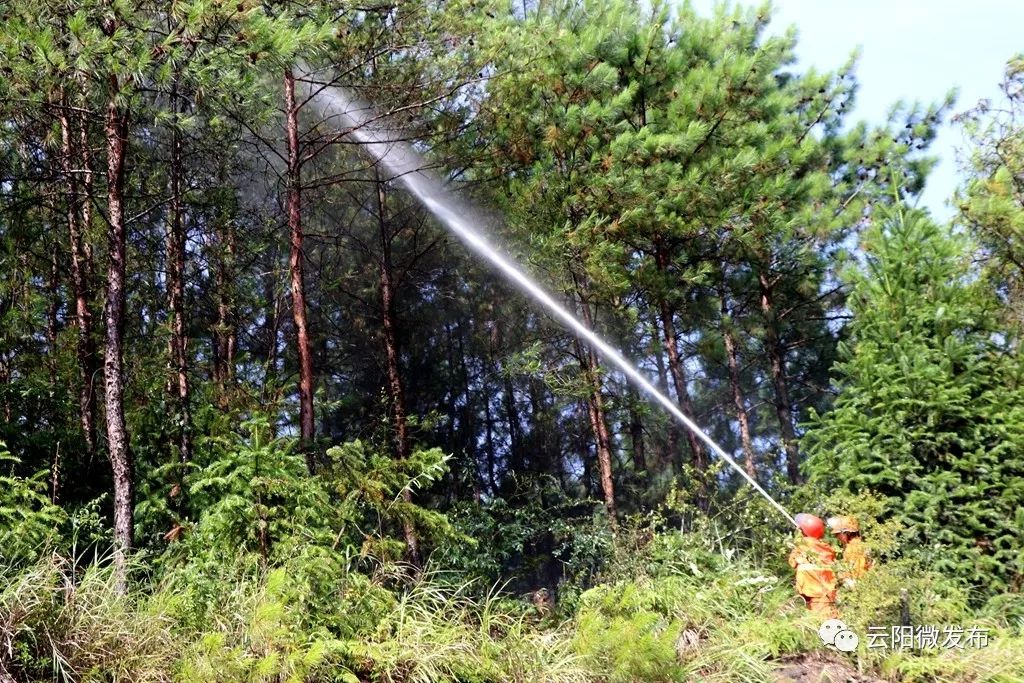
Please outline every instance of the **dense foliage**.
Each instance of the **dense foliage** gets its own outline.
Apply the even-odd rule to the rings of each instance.
[[[366,100],[395,139],[412,144],[455,195],[493,209],[484,227],[568,308],[621,349],[758,481],[791,508],[860,514],[878,568],[839,601],[852,624],[983,621],[999,638],[991,650],[954,656],[857,653],[859,669],[912,680],[1018,680],[1023,675],[1024,425],[1021,378],[1022,60],[1008,62],[1002,105],[986,104],[960,117],[972,143],[955,226],[942,226],[913,206],[933,164],[926,152],[951,103],[899,105],[877,126],[853,121],[855,59],[831,72],[797,68],[795,32],[774,32],[769,7],[718,6],[707,14],[677,3],[627,0],[330,2],[10,0],[0,7],[0,681],[553,681],[764,680],[816,647],[814,626],[794,597],[785,557],[789,523],[597,355],[474,259],[349,136],[337,102]]]
[[[864,269],[853,272],[848,304],[853,315],[836,369],[839,394],[831,411],[813,422],[806,436],[812,477],[830,486],[873,492],[885,497],[890,514],[914,530],[913,542],[935,568],[970,581],[988,593],[1019,589],[1024,573],[1020,552],[1024,544],[1024,463],[1018,456],[1024,448],[1024,419],[1019,362],[1009,355],[997,320],[998,302],[988,283],[972,275],[965,241],[943,230],[921,212],[898,208],[880,211],[864,237]]]

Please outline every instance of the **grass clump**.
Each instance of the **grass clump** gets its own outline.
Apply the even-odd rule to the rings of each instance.
[[[481,683],[488,681],[507,681],[511,683],[546,681],[573,683],[591,680],[561,629],[544,629],[532,619],[524,605],[501,599],[493,590],[480,599],[470,594],[471,584],[448,586],[428,575],[422,577],[401,596],[392,609],[362,640],[348,643],[349,655],[362,664],[363,673],[372,679],[390,683],[422,681]]]
[[[130,683],[168,682],[173,680],[172,671],[179,654],[174,645],[177,639],[172,619],[152,602],[132,596],[122,596],[115,592],[113,570],[93,563],[80,571],[67,559],[53,555],[43,557],[33,565],[19,570],[9,567],[0,570],[0,660],[6,673],[27,681],[114,681]]]
[[[917,570],[908,560],[881,564],[843,599],[843,616],[860,634],[867,625],[889,624],[902,605],[891,597],[897,586],[909,589],[914,623],[955,623],[992,629],[988,648],[899,652],[862,648],[850,655],[827,651],[816,634],[818,623],[793,593],[788,577],[777,576],[741,555],[686,555],[695,538],[653,539],[646,547],[633,546],[632,576],[603,579],[574,598],[572,612],[540,614],[526,601],[450,573],[430,570],[414,577],[402,566],[380,564],[374,570],[339,567],[333,577],[315,577],[314,556],[301,555],[266,570],[246,555],[212,568],[197,562],[169,572],[125,596],[117,595],[111,569],[96,563],[83,566],[53,554],[32,564],[0,569],[0,670],[15,681],[209,683],[534,683],[605,683],[772,680],[782,662],[827,661],[890,681],[959,683],[1024,681],[1024,626],[1014,594],[992,600],[985,610],[972,612],[957,585]],[[658,562],[666,547],[673,547],[680,562]]]

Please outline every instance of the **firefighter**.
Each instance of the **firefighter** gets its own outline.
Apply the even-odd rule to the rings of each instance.
[[[840,574],[840,578],[844,586],[851,587],[869,570],[872,564],[865,545],[860,536],[860,530],[859,523],[856,517],[846,515],[830,517],[827,523],[829,528],[841,544],[842,550],[842,562],[845,567]]]
[[[803,598],[808,609],[826,619],[838,617],[838,613],[835,607],[836,589],[836,577],[832,566],[835,561],[835,550],[823,540],[825,526],[821,519],[816,516],[802,513],[796,516],[795,520],[802,534],[796,543],[788,558],[789,564],[796,570],[796,590]]]

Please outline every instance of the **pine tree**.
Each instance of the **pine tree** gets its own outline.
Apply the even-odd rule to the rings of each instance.
[[[792,482],[799,481],[798,425],[808,406],[826,402],[825,379],[836,341],[830,321],[842,305],[842,293],[833,283],[835,268],[845,257],[845,241],[858,226],[867,199],[883,191],[885,153],[919,173],[918,163],[906,160],[912,149],[923,149],[934,129],[935,109],[900,110],[899,132],[856,126],[847,133],[841,130],[855,90],[851,62],[832,73],[792,73],[794,35],[768,35],[768,8],[722,10],[703,18],[691,9],[609,0],[558,3],[538,9],[525,39],[538,41],[527,62],[508,56],[487,106],[495,128],[495,172],[508,178],[500,202],[509,216],[509,232],[530,245],[531,256],[546,280],[555,283],[584,318],[588,316],[624,348],[651,362],[682,411],[705,423],[726,414],[714,427],[725,444],[771,467],[782,461]],[[601,389],[583,394],[600,464],[604,444],[623,441],[602,436],[601,420],[593,420],[596,399],[609,406],[610,423],[635,423],[616,416],[621,378],[603,372],[582,348],[564,345],[581,357],[583,384]],[[686,468],[702,479],[709,460],[696,436],[670,423],[666,449],[677,473]],[[756,442],[777,444],[780,456],[752,454]]]
[[[1020,362],[1002,352],[998,343],[1004,333],[997,324],[998,302],[985,284],[971,275],[968,243],[921,212],[900,205],[874,208],[878,216],[864,238],[865,268],[849,273],[851,322],[849,339],[841,347],[842,360],[836,367],[837,398],[833,410],[812,417],[804,443],[810,456],[807,469],[816,485],[874,492],[886,498],[890,516],[907,524],[912,535],[906,551],[919,553],[934,568],[973,583],[988,593],[1019,588],[1024,569],[1020,561],[1024,540],[1024,397]]]
[[[1000,107],[987,101],[963,116],[964,127],[971,140],[968,156],[972,176],[958,195],[960,212],[959,221],[968,228],[979,244],[982,259],[986,267],[986,275],[999,293],[1006,306],[1004,315],[1018,329],[1024,329],[1024,96],[1024,54],[1009,61],[1001,88],[1005,100]]]

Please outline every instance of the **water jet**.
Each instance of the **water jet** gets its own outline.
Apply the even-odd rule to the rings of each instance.
[[[425,160],[406,142],[393,140],[400,137],[383,125],[381,114],[340,87],[323,87],[314,89],[307,84],[309,102],[342,121],[347,128],[346,135],[357,141],[374,160],[380,164],[438,219],[451,232],[461,239],[470,249],[489,262],[519,288],[621,371],[627,379],[692,432],[735,471],[794,527],[799,527],[794,517],[667,396],[663,393],[632,363],[555,299],[552,295],[526,273],[520,265],[497,249],[476,226],[484,221],[474,215],[474,209],[445,188],[440,179],[424,170],[427,166]]]

